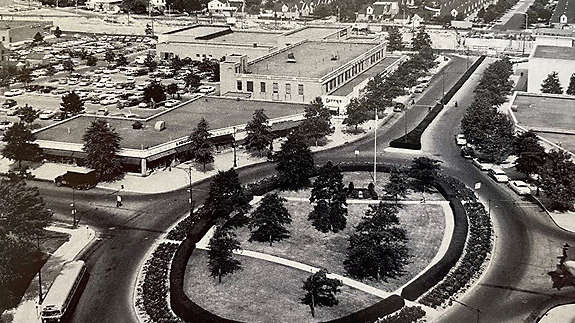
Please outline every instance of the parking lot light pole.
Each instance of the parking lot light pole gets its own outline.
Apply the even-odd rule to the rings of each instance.
[[[237,166],[236,146],[236,129],[237,128],[233,127],[233,141],[232,145],[233,149],[233,167],[236,168]]]

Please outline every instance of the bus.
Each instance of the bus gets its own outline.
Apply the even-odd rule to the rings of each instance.
[[[41,305],[41,323],[59,323],[72,303],[74,296],[78,290],[86,271],[85,262],[80,260],[65,264],[51,286]]]

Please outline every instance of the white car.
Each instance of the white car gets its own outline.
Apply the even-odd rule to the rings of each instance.
[[[105,105],[117,104],[119,102],[118,98],[114,97],[109,97],[100,101],[100,104]]]
[[[215,87],[211,86],[203,85],[199,87],[198,90],[199,93],[203,93],[207,94],[211,93],[215,91]]]
[[[473,164],[481,170],[484,171],[486,171],[492,168],[493,166],[493,164],[489,163],[478,158],[474,158],[476,159],[473,159]]]
[[[164,106],[168,108],[174,107],[180,103],[180,101],[173,99],[165,101]]]
[[[458,134],[456,137],[456,144],[459,146],[463,146],[467,144],[467,141],[464,135],[462,134]]]
[[[88,81],[84,80],[82,81],[77,85],[82,86],[89,86],[90,84],[90,82]]]
[[[105,116],[109,114],[107,113],[109,113],[107,108],[99,108],[97,112],[95,113],[98,115]]]
[[[516,180],[512,181],[509,181],[508,184],[511,189],[519,195],[529,195],[531,194],[531,190],[530,186],[526,183],[522,181]]]
[[[46,111],[42,111],[39,116],[39,119],[44,120],[46,120],[50,119],[54,117],[56,113],[55,111],[47,110]]]
[[[105,87],[108,88],[114,88],[116,84],[114,82],[108,81],[105,83]]]
[[[106,84],[101,82],[98,82],[94,85],[98,88],[102,88],[105,87]]]
[[[13,126],[14,123],[9,121],[0,121],[0,131],[4,131]]]
[[[138,104],[138,107],[141,108],[148,108],[148,103],[144,102],[142,102]]]
[[[67,85],[76,85],[78,84],[78,80],[76,79],[72,79],[74,78],[70,79],[67,81]]]
[[[5,97],[9,97],[16,96],[24,94],[24,90],[20,89],[14,89],[12,90],[6,91],[4,94]]]
[[[509,179],[505,172],[502,169],[498,168],[492,168],[488,171],[488,175],[500,183],[505,183],[509,181]]]

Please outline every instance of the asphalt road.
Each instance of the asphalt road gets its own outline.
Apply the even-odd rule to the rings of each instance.
[[[497,240],[493,263],[477,287],[465,296],[462,301],[481,310],[480,317],[483,322],[501,322],[528,316],[551,302],[565,300],[564,295],[554,297],[555,292],[551,290],[551,281],[544,273],[554,269],[555,256],[559,254],[561,244],[565,241],[575,242],[571,235],[555,228],[546,216],[530,204],[523,202],[506,188],[493,182],[460,156],[453,139],[466,103],[472,96],[472,89],[466,88],[465,99],[458,103],[460,108],[450,108],[440,116],[426,134],[434,140],[428,153],[443,161],[443,167],[446,172],[459,178],[471,186],[480,180],[484,185],[478,193],[482,199],[492,199],[492,213],[496,226]],[[76,193],[75,198],[82,222],[95,226],[100,232],[98,242],[83,255],[91,275],[88,284],[72,317],[70,322],[136,322],[131,302],[134,282],[139,265],[154,239],[179,218],[185,215],[188,209],[188,193],[185,189],[163,194],[149,195],[122,194],[124,204],[123,208],[115,208],[115,193],[98,190]],[[352,144],[316,154],[316,162],[354,160],[373,161],[373,138],[366,138]],[[380,161],[407,164],[416,155],[412,153],[392,153],[384,151],[390,141],[404,133],[405,123],[403,117],[398,122],[386,125],[378,130],[378,157]],[[53,184],[37,182],[49,207],[56,211],[58,220],[70,221],[71,189],[56,188]],[[433,104],[443,93],[443,76],[439,74],[421,98],[422,108],[418,108],[419,103],[407,113],[408,131],[423,118],[426,112],[425,104]],[[441,318],[447,322],[471,322],[475,320],[477,312],[461,306],[454,306]],[[273,164],[264,164],[239,170],[240,180],[246,183],[273,173]],[[463,58],[455,58],[445,75],[445,89],[449,88],[463,71],[466,64]],[[199,205],[207,195],[208,182],[194,184],[194,199]],[[358,158],[352,153],[356,150],[360,151]]]

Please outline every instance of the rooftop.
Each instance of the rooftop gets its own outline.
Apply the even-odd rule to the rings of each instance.
[[[39,21],[14,20],[0,20],[0,30],[8,29],[13,28],[31,25],[39,25],[43,26],[51,24],[51,22]]]
[[[575,20],[575,1],[563,0],[559,0],[557,4],[550,20],[551,23],[560,23],[560,18],[564,13],[567,17],[567,23],[573,23]]]
[[[210,97],[201,97],[195,100],[190,101],[166,113],[160,114],[144,122],[144,128],[140,130],[131,129],[135,119],[99,117],[106,120],[118,133],[122,139],[121,148],[140,149],[145,149],[189,135],[203,116],[208,122],[211,129],[217,129],[244,124],[251,120],[253,113],[258,109],[264,109],[267,116],[271,119],[300,113],[304,112],[305,104],[299,104],[262,101],[249,101],[232,98]],[[85,131],[95,117],[86,115],[68,121],[48,129],[37,132],[36,136],[38,140],[44,140],[83,144],[82,137]],[[158,121],[166,121],[166,129],[159,132],[154,130],[154,124]]]
[[[216,25],[194,25],[192,26],[178,29],[167,32],[164,34],[173,35],[178,35],[197,38],[198,37],[203,37],[214,34],[214,33],[223,32],[230,30],[230,26]]]
[[[233,31],[233,32],[221,35],[210,39],[209,41],[214,42],[220,43],[243,44],[253,44],[276,45],[278,37],[282,34],[279,33],[267,32],[243,31]]]
[[[328,36],[341,30],[345,29],[345,27],[322,27],[308,26],[288,32],[284,34],[287,37],[293,37],[297,38],[315,40],[319,40],[323,39]]]
[[[537,45],[537,46],[533,55],[534,58],[546,58],[550,59],[571,60],[575,60],[575,48],[571,47],[552,46],[544,45]]]
[[[345,96],[352,92],[355,87],[359,84],[367,79],[374,77],[380,74],[385,71],[388,67],[401,58],[399,57],[386,57],[377,64],[373,66],[338,89],[329,95],[340,96]]]
[[[285,50],[279,51],[271,55],[255,61],[247,67],[249,72],[254,74],[299,77],[304,77],[319,78],[340,67],[375,47],[377,44],[342,42],[330,42],[308,41]],[[296,63],[287,63],[288,54],[294,54]]]

